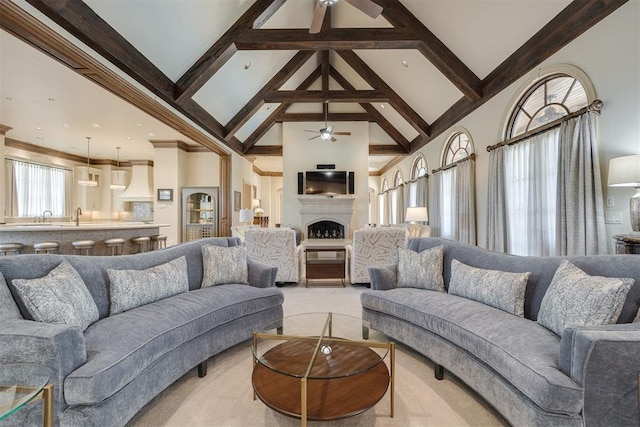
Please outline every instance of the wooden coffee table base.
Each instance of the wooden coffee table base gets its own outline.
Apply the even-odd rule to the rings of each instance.
[[[307,379],[307,420],[332,420],[344,418],[359,414],[374,406],[385,394],[389,384],[389,372],[385,363],[382,361],[374,367],[362,373],[347,377],[328,379]],[[301,396],[301,385],[302,379],[282,374],[272,370],[260,364],[255,364],[252,379],[254,390],[261,401],[274,410],[288,416],[300,418],[302,413]]]

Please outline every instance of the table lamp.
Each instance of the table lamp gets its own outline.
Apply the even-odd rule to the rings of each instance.
[[[410,222],[413,224],[410,232],[411,237],[418,237],[419,233],[419,226],[416,222],[424,222],[428,221],[428,213],[426,207],[408,207],[406,213],[405,218],[405,222]]]
[[[635,233],[640,231],[640,154],[635,154],[611,159],[609,163],[608,186],[615,187],[635,187],[636,193],[630,199],[630,217],[632,229]]]
[[[248,226],[252,224],[253,220],[253,213],[252,209],[241,209],[239,213],[239,221],[244,224],[242,225]]]

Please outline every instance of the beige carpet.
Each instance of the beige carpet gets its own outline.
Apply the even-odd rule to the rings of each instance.
[[[252,365],[250,342],[244,342],[209,360],[207,377],[199,379],[195,368],[175,383],[143,409],[131,422],[130,426],[174,426],[178,427],[197,426],[266,426],[291,427],[300,425],[300,421],[274,412],[258,400],[252,401],[251,375]],[[390,403],[389,393],[373,408],[358,416],[333,422],[309,422],[309,426],[338,427],[403,426],[503,426],[507,424],[500,416],[463,384],[446,373],[443,381],[434,380],[432,364],[428,360],[405,346],[398,345],[396,353],[396,384],[395,417],[389,418]],[[282,288],[285,295],[284,313],[288,315],[311,312],[331,312],[360,316],[360,294],[364,288],[347,286],[343,288],[324,281],[308,289],[301,285]]]

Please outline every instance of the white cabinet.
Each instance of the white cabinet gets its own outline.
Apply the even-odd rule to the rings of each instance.
[[[101,192],[104,186],[101,179],[102,170],[85,166],[79,166],[75,168],[75,193],[76,207],[81,207],[83,210],[92,211],[102,210],[102,203]],[[78,181],[82,181],[82,180],[95,181],[99,184],[96,186],[85,186],[78,184]]]

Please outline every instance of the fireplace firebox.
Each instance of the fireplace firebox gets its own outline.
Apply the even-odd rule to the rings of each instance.
[[[308,238],[315,239],[345,239],[345,230],[343,225],[334,221],[323,220],[310,224],[307,229],[307,234]]]

